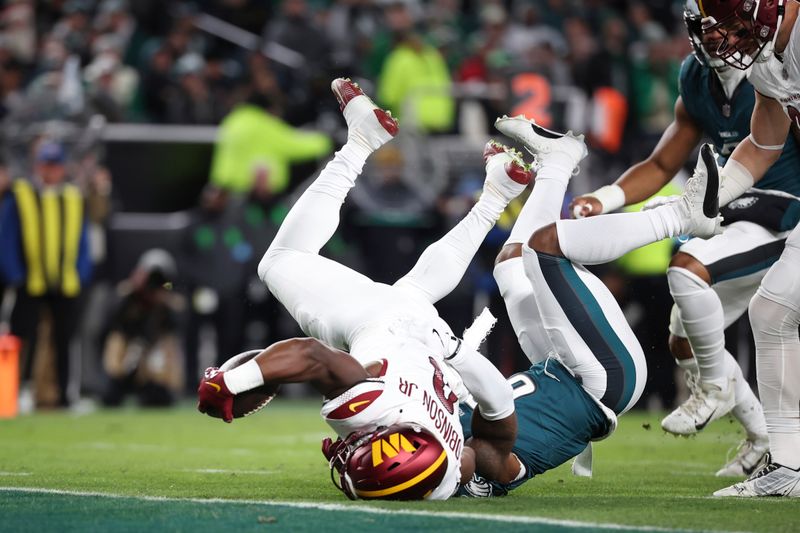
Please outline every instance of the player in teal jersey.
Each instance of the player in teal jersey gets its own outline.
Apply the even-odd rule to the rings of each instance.
[[[703,146],[697,170],[678,201],[646,211],[575,220],[558,220],[569,180],[587,151],[581,137],[549,131],[522,116],[497,119],[497,129],[524,145],[537,159],[536,183],[497,258],[494,273],[519,343],[534,366],[510,378],[519,428],[511,451],[522,466],[516,478],[500,484],[476,474],[458,490],[460,495],[481,497],[503,495],[531,478],[578,456],[572,470],[585,476],[591,472],[591,441],[607,437],[615,428],[617,417],[635,405],[643,390],[647,372],[643,351],[609,289],[583,265],[612,261],[630,250],[670,236],[689,234],[708,237],[721,231],[716,199],[718,184],[715,156],[710,145]],[[462,420],[474,421],[478,410],[470,410],[470,399],[459,394],[463,409]],[[471,432],[465,432],[465,442],[470,443]]]
[[[488,480],[476,474],[468,483],[460,487],[459,494],[463,496],[481,497],[502,496],[535,476],[557,467],[583,452],[591,441],[603,439],[615,430],[616,418],[596,400],[586,392],[572,373],[558,359],[549,359],[534,365],[528,370],[511,376],[508,380],[513,389],[519,431],[512,451],[526,468],[523,476],[507,485]],[[461,404],[461,417],[465,440],[471,437],[471,423],[473,407]]]
[[[717,475],[743,476],[752,472],[767,452],[768,443],[762,407],[748,385],[737,363],[724,347],[724,330],[742,315],[767,270],[780,257],[788,234],[800,217],[800,155],[795,138],[788,136],[780,159],[754,187],[722,210],[727,225],[724,234],[708,239],[694,239],[684,244],[672,260],[667,275],[675,304],[670,325],[670,349],[679,366],[685,369],[691,397],[662,421],[662,427],[672,433],[686,435],[694,433],[730,411],[743,425],[747,435],[735,457],[718,471]],[[708,52],[718,35],[704,33],[696,0],[686,2],[684,17],[694,51],[683,63],[680,75],[680,95],[675,105],[675,117],[650,156],[627,171],[613,184],[575,199],[571,207],[576,217],[600,214],[645,200],[673,178],[703,137],[709,138],[719,151],[722,165],[738,143],[750,134],[750,119],[756,96],[743,71],[731,67]],[[718,379],[701,382],[694,353],[705,361],[707,353],[721,361]]]

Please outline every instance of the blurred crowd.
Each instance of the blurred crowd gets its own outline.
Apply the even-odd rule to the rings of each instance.
[[[681,19],[681,0],[486,0],[195,0],[7,0],[0,11],[0,117],[3,127],[0,174],[0,240],[20,251],[13,266],[6,247],[0,260],[0,285],[17,289],[13,317],[0,316],[23,341],[23,378],[31,380],[37,336],[50,333],[57,388],[49,404],[66,406],[78,395],[66,389],[77,364],[69,362],[72,337],[80,331],[104,376],[95,390],[109,406],[121,403],[127,391],[137,390],[144,405],[164,405],[190,390],[202,365],[296,332],[254,277],[257,260],[303,180],[343,141],[343,122],[327,87],[335,76],[354,77],[402,122],[404,137],[373,157],[344,214],[345,224],[326,252],[381,281],[392,281],[408,269],[426,243],[453,224],[469,207],[482,182],[480,148],[496,115],[524,113],[546,126],[586,131],[592,154],[577,194],[614,180],[622,169],[647,152],[672,118],[680,65],[691,49]],[[114,194],[115,168],[105,166],[99,132],[104,124],[219,125],[205,184],[174,247],[143,251],[121,271],[109,272],[108,251],[126,247],[107,228],[112,213],[125,210],[126,199]],[[457,328],[466,326],[476,305],[488,303],[497,314],[503,311],[490,274],[493,257],[514,217],[514,204],[479,254],[462,287],[442,303],[442,312]],[[489,350],[509,354],[496,361],[506,373],[523,365],[512,333],[500,330]],[[52,257],[39,287],[31,288],[32,264]],[[636,278],[637,266],[629,262],[608,273],[611,285],[619,272]],[[202,360],[208,326],[213,332],[214,355]],[[668,248],[656,266],[648,259],[646,278],[668,261]],[[58,239],[45,233],[56,218],[63,223]],[[82,197],[82,208],[70,211],[68,197]],[[30,237],[31,224],[44,227],[39,238]],[[75,272],[78,290],[64,288]],[[662,402],[672,403],[675,390],[667,390]],[[23,188],[39,200],[28,206]],[[60,200],[46,209],[48,194]],[[616,293],[627,299],[623,282]]]
[[[689,49],[680,19],[682,2],[673,0],[640,1],[550,0],[501,1],[417,0],[201,0],[194,2],[143,0],[8,0],[0,13],[0,89],[2,96],[2,115],[78,112],[75,102],[58,110],[49,108],[23,109],[23,103],[50,91],[64,91],[60,77],[74,74],[90,107],[114,122],[129,121],[186,124],[216,124],[237,104],[256,96],[292,125],[314,122],[326,104],[328,80],[343,74],[375,81],[380,99],[399,113],[402,100],[418,87],[447,89],[452,82],[498,82],[517,72],[543,73],[556,86],[573,85],[590,94],[601,87],[613,87],[631,100],[634,119],[641,127],[658,126],[659,113],[668,112],[675,89],[675,69]],[[452,128],[452,109],[429,112],[445,91],[420,106],[420,119],[436,130]],[[77,61],[73,68],[64,70],[71,58]]]

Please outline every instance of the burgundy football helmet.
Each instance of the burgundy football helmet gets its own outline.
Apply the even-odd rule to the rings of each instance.
[[[771,54],[777,32],[785,14],[785,0],[698,0],[698,6],[703,19],[703,33],[719,35],[718,46],[714,55],[737,69],[746,70],[757,60],[765,60]]]
[[[343,439],[339,438],[335,442],[328,438],[322,442],[322,451],[329,462],[333,484],[353,500],[364,499],[416,500],[424,499],[439,486],[447,471],[448,459],[445,449],[435,436],[426,430],[410,424],[397,424],[386,427],[380,427],[374,432],[354,433]]]

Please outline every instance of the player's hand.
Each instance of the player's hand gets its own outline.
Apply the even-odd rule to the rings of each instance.
[[[643,211],[651,210],[664,205],[668,205],[672,203],[677,202],[680,198],[680,196],[676,195],[670,196],[657,196],[649,200],[645,203],[641,209]]]
[[[226,423],[233,422],[233,400],[234,396],[227,387],[223,378],[224,372],[220,371],[217,367],[209,367],[205,371],[198,388],[198,401],[197,408],[202,413],[209,411],[213,411],[218,412]]]
[[[603,204],[596,198],[588,195],[575,197],[569,205],[569,211],[572,217],[576,219],[598,215],[603,212]]]

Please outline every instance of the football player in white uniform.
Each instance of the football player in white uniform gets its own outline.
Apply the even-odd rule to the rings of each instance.
[[[331,84],[348,125],[348,141],[293,206],[259,265],[259,276],[311,339],[297,339],[276,343],[251,360],[228,370],[209,369],[198,390],[200,411],[218,411],[230,423],[234,395],[267,384],[307,381],[327,398],[321,413],[340,439],[324,443],[324,453],[340,476],[340,487],[350,498],[445,499],[454,493],[461,479],[469,479],[475,470],[490,479],[509,483],[525,472],[511,450],[516,434],[516,419],[511,388],[496,368],[469,344],[458,342],[432,305],[456,286],[482,241],[506,207],[529,183],[533,173],[517,153],[491,142],[484,153],[487,175],[483,191],[474,208],[444,237],[427,248],[411,271],[393,285],[378,283],[318,254],[338,226],[341,206],[370,154],[395,136],[398,126],[390,114],[379,108],[349,79],[337,79]],[[472,438],[466,447],[457,409],[457,392],[464,386],[479,404],[472,421]]]
[[[800,127],[800,30],[797,23],[799,4],[793,0],[703,0],[699,5],[706,34],[721,35],[714,54],[733,67],[744,70],[751,67],[748,76],[756,91],[756,101],[751,120],[751,134],[737,146],[722,170],[721,205],[738,197],[762,177],[780,155],[790,129]],[[797,334],[800,320],[800,229],[795,228],[787,239],[780,259],[769,270],[749,306],[750,318],[756,344],[756,359],[759,390],[767,424],[772,459],[746,480],[716,492],[716,496],[800,496],[800,339]],[[705,361],[695,354],[698,359],[701,380],[708,381],[729,375],[724,361],[713,357]]]
[[[548,451],[537,446],[535,436],[549,429],[580,451],[580,438],[596,438],[596,427],[613,428],[616,415],[632,407],[644,388],[644,357],[618,306],[599,280],[566,258],[586,263],[608,261],[633,248],[678,234],[712,235],[720,230],[715,198],[718,187],[694,177],[681,201],[645,212],[555,223],[569,178],[587,151],[581,139],[545,130],[522,118],[500,118],[498,129],[522,142],[538,157],[540,180],[515,226],[515,236],[504,251],[498,281],[513,275],[516,286],[504,291],[520,340],[534,363],[557,357],[581,382],[591,416],[573,418],[534,416],[526,418],[526,439],[518,439],[514,397],[529,407],[562,403],[568,389],[543,385],[535,402],[525,404],[533,390],[513,391],[495,368],[475,350],[477,342],[465,335],[464,343],[456,338],[431,305],[454,287],[486,233],[506,206],[531,180],[531,171],[516,153],[490,141],[484,154],[487,164],[487,181],[478,203],[457,226],[425,251],[411,272],[392,286],[379,284],[317,254],[338,225],[338,211],[369,153],[392,138],[398,126],[385,111],[379,109],[348,79],[332,83],[349,126],[348,142],[295,204],[259,266],[260,276],[311,338],[278,342],[243,364],[208,369],[198,389],[200,411],[221,413],[225,421],[232,421],[234,396],[264,386],[307,381],[327,398],[321,413],[340,438],[323,442],[323,452],[339,475],[339,486],[350,498],[445,499],[474,474],[508,489],[570,456],[554,454],[543,462],[530,459]],[[471,395],[476,404],[466,442],[458,416],[458,400]],[[708,147],[698,167],[703,176],[714,154]],[[545,420],[559,420],[556,430],[546,426]],[[561,406],[561,412],[580,410],[580,406]],[[555,364],[545,375],[559,375]],[[638,228],[620,236],[620,228]]]

